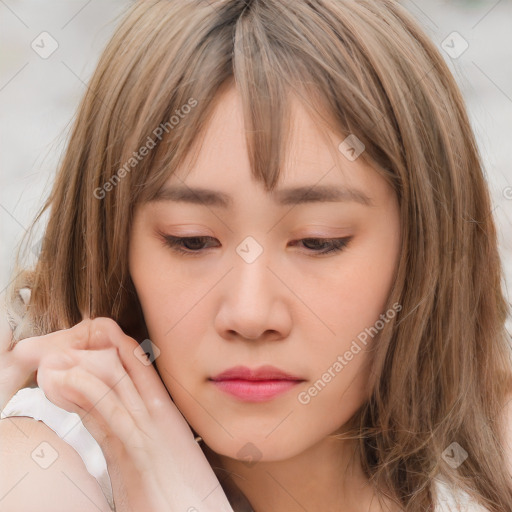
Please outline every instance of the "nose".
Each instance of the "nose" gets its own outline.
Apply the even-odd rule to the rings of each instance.
[[[238,338],[246,340],[275,340],[287,338],[291,330],[292,323],[289,299],[292,294],[283,282],[287,279],[277,277],[275,270],[269,268],[267,259],[263,255],[250,264],[242,260],[235,262],[234,269],[223,279],[222,300],[215,321],[215,327],[220,336],[226,339],[231,340]]]

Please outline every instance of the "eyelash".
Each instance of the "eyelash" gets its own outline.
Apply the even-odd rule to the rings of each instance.
[[[213,237],[206,236],[184,237],[177,237],[175,236],[162,234],[164,246],[169,247],[174,251],[185,256],[195,256],[200,255],[203,249],[195,250],[188,250],[183,248],[183,243],[189,240],[198,240],[213,239]],[[313,249],[308,249],[314,253],[316,257],[340,252],[344,250],[352,238],[353,237],[347,237],[343,238],[305,238],[298,241],[319,241],[325,243],[331,242],[332,246],[330,249],[322,251],[317,251]]]

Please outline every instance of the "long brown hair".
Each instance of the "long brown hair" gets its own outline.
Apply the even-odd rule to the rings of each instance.
[[[289,91],[296,95],[318,116],[343,138],[352,133],[366,146],[362,157],[393,186],[399,199],[402,231],[401,253],[387,308],[396,302],[403,306],[399,314],[383,328],[372,352],[372,380],[368,399],[352,419],[343,435],[358,437],[362,467],[375,487],[411,512],[430,511],[436,497],[434,478],[441,476],[453,485],[463,489],[493,512],[512,510],[512,481],[505,468],[503,411],[512,386],[511,356],[505,325],[508,309],[501,287],[502,273],[489,193],[461,94],[439,51],[402,7],[392,0],[143,0],[131,6],[105,50],[83,98],[51,194],[33,223],[48,209],[49,217],[36,266],[25,272],[18,260],[8,298],[13,303],[21,286],[32,288],[25,336],[52,332],[78,323],[83,315],[112,317],[130,335],[141,341],[146,334],[143,316],[128,270],[128,241],[134,206],[151,198],[189,153],[202,132],[222,89],[236,84],[243,101],[251,170],[269,192],[276,185],[284,158],[289,116]],[[469,454],[456,470],[446,463],[442,453],[455,442]]]

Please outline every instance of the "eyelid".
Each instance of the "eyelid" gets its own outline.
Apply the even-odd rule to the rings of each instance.
[[[322,244],[332,244],[330,249],[318,250],[307,248],[303,251],[306,255],[317,258],[333,255],[343,252],[346,248],[352,242],[353,235],[342,237],[322,237],[314,236],[304,237],[291,241],[295,244],[311,240],[318,241]],[[201,248],[196,250],[183,248],[181,244],[183,241],[193,239],[204,239],[217,240],[216,237],[199,235],[193,236],[179,236],[160,233],[164,246],[168,247],[173,251],[183,256],[199,257],[208,254],[213,247]]]
[[[304,240],[313,239],[319,239],[325,242],[332,241],[336,241],[342,239],[350,239],[353,235],[346,235],[330,236],[324,233],[309,233],[298,236],[291,237],[293,242]],[[218,240],[215,236],[211,235],[195,233],[173,234],[161,232],[157,233],[163,238],[174,239],[192,239],[196,238],[203,239],[211,239]]]

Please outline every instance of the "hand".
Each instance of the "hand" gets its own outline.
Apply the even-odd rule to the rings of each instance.
[[[37,382],[48,398],[59,407],[78,414],[87,429],[100,445],[105,456],[113,490],[116,511],[123,512],[145,510],[156,511],[233,511],[217,478],[186,421],[172,401],[164,385],[152,365],[145,365],[133,354],[139,345],[133,338],[126,336],[115,321],[105,318],[84,320],[72,328],[47,335],[21,340],[12,351],[18,361],[23,361],[25,370],[31,371],[33,364],[39,360],[36,376]]]
[[[47,348],[48,342],[38,344],[34,346],[27,344],[18,349],[14,350],[11,345],[12,339],[12,331],[7,319],[6,311],[0,310],[0,410],[3,410],[5,406],[14,395],[21,389],[27,387],[37,387],[36,374],[41,358],[46,351],[40,349]],[[61,347],[55,347],[60,353]],[[24,350],[25,347],[32,347],[28,350]]]

